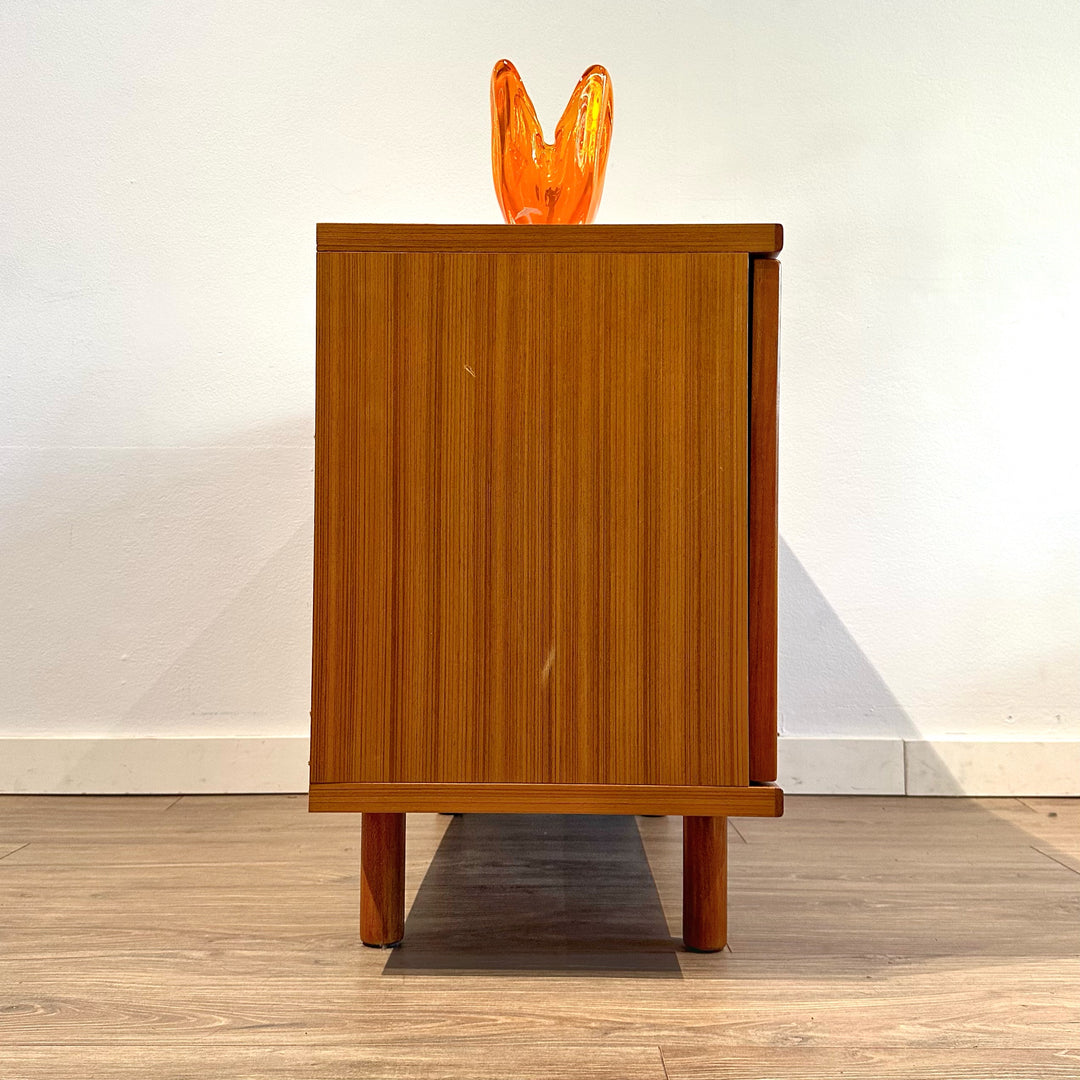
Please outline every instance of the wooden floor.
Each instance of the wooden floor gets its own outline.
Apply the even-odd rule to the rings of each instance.
[[[359,818],[308,814],[303,796],[0,798],[0,1078],[180,1078],[313,1077],[688,1080],[715,1078],[1080,1078],[1080,800],[974,800],[814,797],[789,798],[782,821],[739,819],[730,834],[731,949],[717,955],[689,955],[680,949],[680,821],[676,818],[517,818],[410,816],[406,945],[394,951],[367,950],[357,940]]]

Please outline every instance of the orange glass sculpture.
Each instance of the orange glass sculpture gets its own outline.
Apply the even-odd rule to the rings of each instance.
[[[509,224],[586,224],[594,218],[602,193],[612,126],[612,92],[610,74],[597,64],[584,71],[557,125],[553,143],[546,142],[532,102],[513,63],[504,59],[496,64],[491,77],[492,157],[494,184],[505,221]]]

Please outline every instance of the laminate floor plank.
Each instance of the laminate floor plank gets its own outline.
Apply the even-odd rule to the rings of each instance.
[[[1054,859],[1035,849],[1027,832],[999,819],[984,806],[950,805],[948,800],[901,799],[868,808],[868,816],[881,825],[878,836],[868,835],[866,822],[846,823],[844,800],[811,800],[807,815],[778,822],[784,837],[768,845],[754,822],[740,822],[749,842],[730,853],[732,948],[752,956],[779,947],[783,955],[822,951],[895,953],[899,955],[1054,955],[1076,951],[1078,915],[1075,877],[1062,862],[1080,855],[1080,845],[1064,839],[1043,849]],[[642,822],[642,831],[665,909],[677,919],[679,876],[674,864],[679,842],[669,822],[652,839],[649,822]],[[904,824],[905,805],[913,804],[910,823]],[[829,836],[844,836],[841,843],[830,844]]]
[[[266,1047],[284,1044],[390,1046],[409,1041],[496,1045],[548,1039],[576,1044],[755,1047],[814,1046],[836,1050],[885,1046],[926,1049],[955,1047],[1017,1049],[1076,1048],[1080,993],[1063,991],[1063,982],[1080,980],[1080,962],[1020,972],[1005,966],[967,974],[961,983],[940,967],[937,988],[930,987],[925,969],[889,976],[790,979],[779,964],[756,976],[746,965],[722,979],[664,983],[647,994],[638,980],[502,979],[497,989],[482,977],[436,978],[330,973],[311,963],[288,977],[273,978],[268,957],[262,968],[235,969],[230,963],[163,965],[155,975],[151,965],[137,978],[123,971],[29,978],[17,967],[8,969],[9,988],[3,1023],[6,1041],[16,1045],[183,1043],[206,1037],[218,1045],[249,1042],[255,1034]]]
[[[4,1053],[4,1080],[147,1080],[295,1080],[299,1077],[327,1080],[503,1080],[556,1080],[585,1075],[596,1080],[666,1080],[659,1050],[656,1046],[582,1047],[546,1042],[501,1048],[499,1053],[462,1053],[459,1048],[432,1043],[414,1043],[393,1047],[359,1047],[265,1046],[256,1041],[247,1044],[220,1047],[129,1044],[120,1047],[74,1044],[68,1061],[60,1062],[31,1048],[19,1047]],[[580,1071],[583,1062],[587,1062],[587,1072]]]
[[[677,1047],[662,1047],[667,1080],[761,1080],[778,1076],[794,1080],[908,1080],[985,1080],[989,1077],[1004,1080],[1073,1080],[1080,1075],[1080,1049],[1025,1051],[962,1049],[919,1051],[882,1047],[823,1053],[813,1048],[790,1048],[746,1051],[717,1048],[683,1050]]]
[[[1029,835],[1032,850],[1080,875],[1080,799],[1050,799],[1026,798],[1013,800],[999,800],[999,805],[988,806],[991,813]]]
[[[0,1077],[208,1077],[616,1077],[676,1080],[854,1077],[1080,1078],[1080,872],[1080,801],[791,797],[780,821],[739,820],[730,855],[730,948],[717,955],[690,954],[680,949],[681,819],[491,819],[408,816],[406,945],[396,951],[368,950],[358,942],[359,816],[307,813],[304,796],[64,797],[0,797]]]

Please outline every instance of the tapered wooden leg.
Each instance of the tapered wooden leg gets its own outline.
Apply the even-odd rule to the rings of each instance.
[[[683,916],[684,944],[689,950],[708,952],[723,950],[727,939],[727,823],[725,817],[686,816],[683,820]]]
[[[389,947],[402,941],[404,928],[405,813],[366,813],[362,815],[361,859],[360,934],[363,944],[375,947]]]

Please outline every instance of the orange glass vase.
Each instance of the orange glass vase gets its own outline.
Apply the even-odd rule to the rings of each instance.
[[[491,77],[492,161],[494,184],[504,219],[509,224],[587,224],[593,220],[602,194],[612,127],[612,91],[610,74],[599,64],[588,68],[579,81],[557,125],[553,142],[546,142],[532,102],[514,65],[505,58],[496,64]]]

